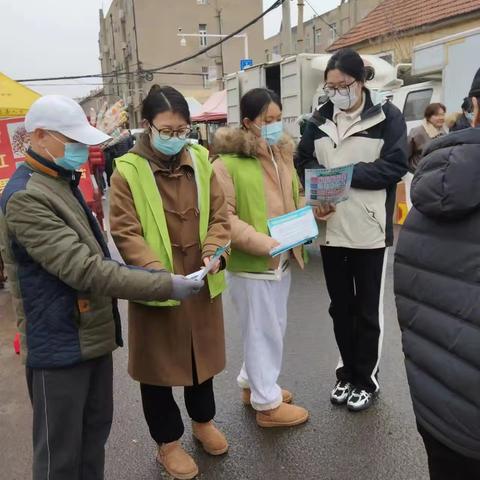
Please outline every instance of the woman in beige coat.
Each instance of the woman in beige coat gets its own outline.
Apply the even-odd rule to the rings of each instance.
[[[226,193],[232,232],[232,254],[227,265],[230,294],[242,325],[244,346],[244,363],[238,377],[238,384],[243,390],[243,401],[257,410],[257,423],[263,427],[286,427],[301,424],[307,420],[308,412],[303,408],[289,404],[292,400],[292,394],[280,388],[277,382],[282,366],[283,344],[287,321],[287,305],[291,281],[290,262],[296,263],[303,269],[302,246],[276,257],[269,255],[279,243],[268,235],[267,220],[294,211],[300,207],[299,184],[293,164],[293,143],[282,131],[282,109],[280,99],[275,92],[265,89],[254,89],[245,94],[241,101],[242,129],[220,129],[215,137],[214,149],[219,158],[214,163],[214,169]]]
[[[187,275],[196,271],[221,247],[227,245],[230,239],[230,229],[224,194],[208,159],[208,152],[201,146],[188,146],[186,139],[190,131],[190,115],[187,102],[179,92],[170,87],[153,87],[143,104],[142,116],[149,125],[129,154],[117,160],[117,168],[111,179],[110,215],[112,235],[122,257],[131,265],[155,269],[168,267],[168,259],[152,235],[163,217],[166,222],[162,237],[169,236],[173,271],[178,274]],[[159,446],[158,460],[170,474],[179,479],[193,478],[199,471],[195,462],[182,448],[179,441],[184,431],[181,414],[172,394],[172,386],[184,386],[185,403],[193,424],[193,433],[208,453],[215,455],[226,453],[228,446],[225,437],[214,425],[215,405],[213,389],[213,377],[222,371],[225,365],[225,346],[221,294],[212,298],[208,288],[204,287],[199,295],[185,300],[178,306],[154,306],[133,302],[129,302],[129,374],[141,384],[142,401],[146,420],[153,438]],[[149,207],[155,218],[153,225],[147,223],[149,212],[142,203],[143,198],[154,198]],[[205,213],[206,237],[201,239],[202,217]],[[134,181],[137,170],[145,172],[138,183]],[[210,174],[207,184],[202,178],[201,169]],[[217,269],[225,266],[226,259],[224,255]],[[209,198],[202,197],[201,192],[210,191]],[[147,164],[147,170],[140,170]]]

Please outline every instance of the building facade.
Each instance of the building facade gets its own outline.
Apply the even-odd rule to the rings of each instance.
[[[376,7],[382,0],[342,0],[338,7],[319,16],[317,16],[304,23],[304,52],[309,53],[325,53],[328,47],[356,25]],[[265,40],[265,54],[268,60],[276,58],[282,50],[281,35],[279,34]],[[297,27],[292,28],[293,45],[295,50],[297,43]],[[290,53],[301,53],[296,50]]]
[[[141,102],[153,84],[170,85],[178,89],[186,96],[191,96],[202,102],[221,86],[221,77],[240,69],[240,61],[245,55],[245,39],[234,38],[194,59],[158,72],[149,71],[194,54],[203,48],[219,40],[208,35],[223,35],[231,33],[262,13],[263,0],[182,0],[175,2],[164,0],[114,0],[106,14],[100,9],[100,29],[99,40],[100,58],[104,80],[104,93],[110,103],[119,98],[124,99],[129,107],[129,113],[132,125],[139,125]],[[256,63],[264,60],[263,22],[259,21],[244,32],[248,37],[249,57]],[[191,37],[187,35],[196,33],[197,37]]]

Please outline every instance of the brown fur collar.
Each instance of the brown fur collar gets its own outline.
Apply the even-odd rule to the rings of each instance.
[[[235,154],[249,157],[256,156],[261,147],[256,136],[246,130],[238,128],[222,127],[216,132],[213,144],[213,150],[216,155],[227,154]],[[292,154],[294,149],[294,143],[292,138],[285,133],[276,146],[282,154]]]

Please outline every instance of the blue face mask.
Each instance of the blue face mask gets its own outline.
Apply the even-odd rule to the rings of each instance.
[[[183,149],[187,142],[187,139],[181,139],[175,136],[168,139],[164,139],[160,137],[159,133],[152,129],[152,146],[157,150],[163,154],[167,156],[175,156]]]
[[[470,123],[472,123],[475,117],[474,113],[472,112],[469,112],[465,113],[465,116]]]
[[[65,143],[59,139],[54,135],[50,133],[53,138],[64,145],[65,149],[63,157],[57,158],[53,157],[47,149],[47,151],[57,165],[67,170],[78,170],[83,164],[87,162],[89,154],[89,148],[87,145],[79,143]]]
[[[280,139],[283,134],[283,125],[281,121],[261,126],[261,136],[267,141],[269,145],[274,145],[278,143]]]

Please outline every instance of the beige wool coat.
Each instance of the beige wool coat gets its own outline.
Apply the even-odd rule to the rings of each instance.
[[[201,383],[221,372],[225,365],[225,348],[222,304],[221,295],[212,300],[206,285],[199,294],[182,301],[179,307],[152,307],[133,302],[129,302],[129,373],[136,380],[145,384],[165,386],[190,386],[196,382]],[[208,234],[202,250],[199,239],[199,211],[197,201],[197,193],[192,160],[186,148],[179,156],[177,165],[172,169],[158,153],[151,148],[148,135],[144,134],[132,151],[149,161],[162,199],[173,251],[174,273],[185,275],[197,271],[203,264],[202,259],[213,254],[218,247],[225,246],[230,240],[230,228],[224,194],[215,174],[211,177],[211,202]],[[145,241],[128,184],[116,170],[111,179],[110,208],[111,233],[118,249],[124,260],[130,265],[152,268],[162,268],[160,261]]]

